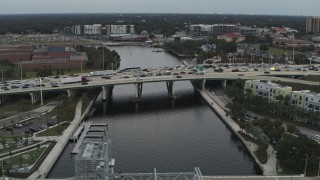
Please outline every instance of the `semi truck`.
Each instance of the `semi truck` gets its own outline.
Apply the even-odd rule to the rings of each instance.
[[[102,71],[96,71],[90,72],[90,76],[112,76],[113,75],[113,71],[111,70],[106,70]]]
[[[66,84],[77,83],[81,82],[85,84],[90,80],[88,76],[80,76],[76,77],[69,77],[61,79],[61,84]]]

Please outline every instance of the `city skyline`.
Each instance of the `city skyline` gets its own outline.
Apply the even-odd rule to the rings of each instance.
[[[47,0],[30,0],[26,1],[16,0],[5,0],[1,3],[0,10],[0,14],[33,14],[56,13],[191,13],[212,14],[216,13],[221,14],[232,14],[273,15],[316,16],[320,16],[318,9],[320,2],[319,0],[308,0],[308,2],[301,0],[280,0],[282,1],[272,0],[265,1],[259,0],[200,0],[196,1],[192,0],[173,0],[175,1],[165,0],[160,1],[152,0],[136,0],[130,2],[126,0],[70,0],[66,1],[62,0],[57,0],[53,1]]]

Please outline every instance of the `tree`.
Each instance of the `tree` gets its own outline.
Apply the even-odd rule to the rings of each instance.
[[[287,124],[287,132],[292,133],[294,133],[296,130],[297,129],[295,125],[293,124]]]

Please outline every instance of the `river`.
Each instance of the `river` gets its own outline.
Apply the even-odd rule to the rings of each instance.
[[[135,96],[135,90],[133,85],[128,85],[114,86],[112,101],[104,104],[100,95],[95,104],[97,111],[90,120],[100,123],[107,123],[109,127],[108,135],[111,139],[112,157],[116,159],[115,171],[128,172],[153,172],[153,168],[157,168],[157,172],[188,172],[193,171],[193,167],[199,167],[203,175],[252,175],[261,174],[260,170],[244,147],[238,139],[226,126],[194,90],[190,82],[176,82],[174,87],[176,96],[174,101],[168,98],[166,86],[164,82],[160,83],[143,84],[142,99],[138,106],[128,101]],[[144,67],[167,66],[174,66],[183,64],[178,59],[164,52],[152,52],[152,49],[147,47],[127,46],[121,47],[111,47],[121,55],[121,61],[120,68],[136,66]],[[70,154],[73,144],[69,143],[56,163],[49,175],[49,178],[64,178],[74,176],[74,167],[72,158]]]

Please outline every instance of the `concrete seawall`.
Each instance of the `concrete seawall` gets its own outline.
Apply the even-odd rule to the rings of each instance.
[[[254,153],[250,148],[244,139],[238,132],[240,129],[240,127],[232,120],[230,116],[226,116],[226,114],[222,106],[220,104],[222,103],[218,103],[218,100],[211,98],[205,91],[199,90],[198,91],[204,99],[214,111],[223,121],[230,129],[240,140],[245,147],[248,151],[256,163],[264,173],[264,175],[274,175],[278,174],[273,169],[269,169],[268,170],[269,166],[262,165]]]
[[[91,107],[95,100],[95,99],[90,102],[88,106],[85,110],[84,113],[81,113],[82,105],[82,100],[80,99],[77,104],[75,112],[75,116],[73,120],[70,124],[68,128],[64,131],[63,135],[59,136],[56,141],[57,141],[56,145],[54,147],[43,162],[39,169],[29,176],[29,179],[36,179],[40,178],[42,179],[46,177],[55,163],[58,158],[64,149],[73,133],[80,124],[85,116],[89,111],[90,107]]]

